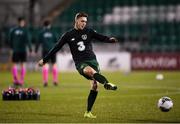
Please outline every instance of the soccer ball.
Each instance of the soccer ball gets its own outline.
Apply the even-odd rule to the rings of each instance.
[[[163,80],[164,78],[163,74],[157,74],[156,77],[157,80]]]
[[[158,104],[158,108],[163,112],[167,112],[173,107],[173,103],[171,99],[172,98],[167,97],[163,97],[159,99]]]

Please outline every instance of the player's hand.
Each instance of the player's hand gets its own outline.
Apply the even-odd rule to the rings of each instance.
[[[44,65],[43,59],[41,59],[38,63],[38,64],[40,67]]]
[[[114,37],[112,37],[111,36],[110,41],[112,41],[112,43],[115,43],[119,41]]]

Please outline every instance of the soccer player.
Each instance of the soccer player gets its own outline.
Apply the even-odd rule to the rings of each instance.
[[[18,20],[18,26],[11,29],[9,33],[9,44],[12,49],[13,54],[12,55],[12,61],[13,63],[12,68],[13,82],[15,86],[19,86],[18,85],[22,86],[24,83],[24,79],[26,71],[25,64],[27,58],[27,54],[26,47],[28,46],[29,48],[30,54],[32,50],[31,45],[31,43],[29,33],[26,27],[25,28],[26,23],[25,19],[23,17],[19,17]],[[19,64],[20,62],[20,77],[18,77],[18,73],[17,64]]]
[[[86,28],[87,20],[88,16],[86,13],[80,12],[81,13],[77,13],[75,17],[74,28],[64,34],[57,43],[50,51],[45,57],[38,62],[39,66],[41,66],[45,64],[51,56],[55,54],[58,50],[60,50],[65,43],[69,45],[72,56],[75,63],[76,68],[80,74],[91,81],[91,88],[87,101],[87,110],[84,115],[84,117],[89,118],[96,118],[96,116],[91,113],[92,108],[97,96],[98,92],[98,82],[104,85],[104,88],[108,90],[116,90],[117,86],[111,83],[101,74],[100,73],[99,65],[96,59],[96,57],[92,49],[92,39],[95,39],[104,42],[114,43],[117,42],[116,38],[112,37],[108,37],[100,34],[89,28]]]
[[[38,40],[36,45],[35,52],[37,53],[39,45],[42,44],[42,56],[45,57],[45,56],[48,52],[55,44],[57,41],[56,35],[55,34],[52,30],[51,28],[51,24],[50,20],[45,20],[43,26],[44,27],[40,32],[38,36]],[[53,82],[53,83],[56,87],[58,83],[57,78],[58,73],[57,69],[56,60],[56,56],[55,54],[50,57],[50,58],[52,65]],[[44,87],[46,87],[48,84],[48,78],[49,64],[47,63],[43,65],[42,71]]]

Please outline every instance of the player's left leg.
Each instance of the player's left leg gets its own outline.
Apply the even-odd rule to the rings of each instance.
[[[53,82],[53,83],[56,87],[58,84],[58,73],[56,61],[56,55],[53,55],[51,58],[52,68]]]
[[[14,85],[19,85],[18,74],[17,64],[15,63],[13,63],[12,69],[13,81]]]
[[[20,84],[18,85],[23,86],[24,84],[24,79],[26,72],[26,64],[25,64],[27,59],[27,55],[26,52],[21,52],[23,53],[19,53],[19,58],[21,70],[20,71],[20,83],[19,81]]]
[[[117,86],[111,83],[109,83],[109,81],[105,78],[107,77],[105,77],[99,73],[95,71],[92,67],[88,66],[87,66],[83,69],[83,73],[93,79],[97,81],[102,84],[104,84],[104,88],[108,90],[116,90],[117,88]]]
[[[24,79],[26,72],[25,62],[23,62],[19,65],[21,66],[20,75],[20,82],[19,82],[21,86],[24,84]]]
[[[19,59],[20,58],[18,53],[13,52],[12,57],[12,61],[13,63],[12,68],[13,82],[14,86],[15,86],[19,85],[18,72],[17,63],[18,65]]]
[[[95,102],[98,92],[98,82],[94,80],[90,82],[91,86],[91,88],[87,101],[87,110],[84,115],[84,117],[89,118],[96,118],[96,116],[94,116],[91,112],[93,106]]]
[[[56,87],[58,84],[58,74],[57,65],[55,64],[54,63],[52,69],[53,79],[53,83]]]

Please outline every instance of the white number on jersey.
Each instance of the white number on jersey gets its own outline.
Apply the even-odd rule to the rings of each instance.
[[[79,46],[78,49],[80,51],[84,51],[85,50],[85,46],[83,42],[84,41],[81,41],[76,44]]]

